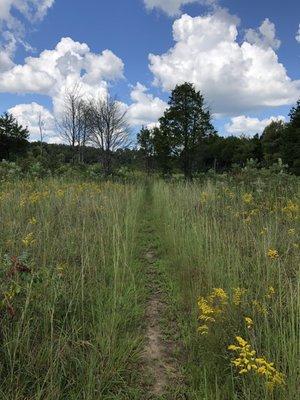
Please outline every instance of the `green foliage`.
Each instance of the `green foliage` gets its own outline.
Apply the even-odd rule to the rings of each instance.
[[[291,173],[300,175],[300,99],[290,111],[290,122],[273,121],[265,129],[261,136],[249,137],[245,135],[224,137],[218,135],[212,126],[210,112],[206,109],[203,96],[189,82],[176,87],[172,93],[169,102],[169,107],[159,121],[159,126],[154,128],[143,128],[137,136],[137,142],[138,148],[119,148],[112,152],[109,157],[113,174],[108,178],[113,179],[120,176],[120,171],[125,167],[133,171],[141,170],[150,173],[161,172],[166,178],[181,171],[188,178],[213,169],[218,172],[223,172],[245,167],[250,159],[257,160],[257,168],[270,168],[281,159]],[[66,170],[68,176],[77,174],[84,176],[86,172],[88,177],[89,167],[102,162],[105,157],[103,150],[85,144],[80,150],[80,163],[78,157],[74,159],[74,150],[71,146],[63,144],[33,143],[28,142],[28,130],[19,125],[13,116],[6,113],[0,119],[0,160],[16,161],[21,168],[22,174],[35,177],[62,175]],[[97,177],[105,175],[103,168],[98,168]],[[69,172],[74,167],[74,173]],[[95,175],[92,171],[91,176]]]
[[[1,181],[8,180],[6,181],[11,181],[22,178],[22,170],[20,166],[14,162],[11,162],[4,160],[0,163],[0,179]]]
[[[24,154],[27,146],[27,140],[29,137],[29,132],[27,128],[22,127],[12,115],[8,113],[4,113],[0,118],[0,159],[12,159],[21,154]]]
[[[282,155],[281,153],[282,141],[285,128],[286,128],[284,122],[279,120],[280,121],[273,121],[265,128],[261,138],[264,156],[266,163],[269,166],[276,162]]]
[[[204,138],[214,134],[215,132],[211,122],[210,112],[205,108],[204,99],[200,92],[197,92],[191,82],[176,86],[171,95],[169,102],[169,106],[160,120],[160,124],[161,138],[166,137],[165,141],[169,144],[170,148],[169,152],[179,158],[184,174],[186,178],[191,178],[193,173],[196,155],[200,148]]]
[[[153,191],[156,227],[161,236],[161,246],[163,250],[163,269],[170,287],[168,306],[183,346],[183,368],[186,378],[186,398],[214,400],[243,399],[295,400],[299,398],[298,381],[299,348],[294,344],[299,342],[299,264],[299,181],[297,177],[285,174],[283,164],[277,166],[276,175],[268,169],[257,170],[253,160],[235,176],[210,173],[202,182],[168,184],[160,182],[155,183]],[[274,362],[272,375],[280,377],[276,371],[284,377],[275,387],[270,389],[262,368],[259,373],[244,371],[240,375],[237,368],[243,360],[237,359],[227,347],[234,343],[236,336],[244,338],[256,352],[259,363]],[[246,293],[238,301],[237,293]]]
[[[56,400],[61,399],[143,399],[137,382],[139,357],[141,351],[143,306],[145,290],[142,279],[143,273],[136,259],[137,255],[136,242],[143,188],[110,183],[69,182],[61,179],[28,180],[0,185],[0,218],[1,222],[0,245],[0,367],[1,374],[0,399]]]
[[[137,141],[140,151],[142,157],[144,162],[144,167],[147,172],[150,172],[153,168],[154,145],[152,130],[148,128],[143,127],[137,136]]]

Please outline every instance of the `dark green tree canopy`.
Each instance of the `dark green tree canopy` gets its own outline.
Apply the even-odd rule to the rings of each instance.
[[[297,129],[300,128],[300,98],[297,102],[296,106],[292,108],[289,114],[290,119],[290,123],[289,123],[292,127]]]
[[[163,117],[159,120],[160,124],[160,129],[164,135],[168,136],[171,147],[171,153],[181,158],[184,173],[186,178],[191,178],[195,163],[196,154],[203,142],[203,139],[215,133],[214,127],[211,122],[211,115],[209,110],[205,107],[204,98],[200,92],[195,90],[194,84],[187,82],[181,85],[177,85],[172,92],[169,102],[169,107],[165,112]]]
[[[29,133],[28,129],[19,124],[12,114],[6,112],[1,116],[0,117],[0,135],[4,135],[10,138],[20,139],[23,140],[27,140],[29,137]]]
[[[204,98],[200,92],[195,90],[194,85],[190,83],[184,83],[184,84],[176,86],[172,93],[168,103],[169,107],[165,112],[163,117],[159,120],[161,129],[169,132],[173,139],[175,148],[177,144],[179,149],[182,149],[182,144],[190,149],[196,146],[205,136],[215,132],[213,125],[211,123],[211,116],[209,110],[205,107]]]
[[[273,121],[264,129],[261,139],[264,156],[266,162],[269,166],[277,162],[280,157],[281,159],[281,151],[283,136],[286,125],[283,121],[279,120]]]
[[[4,113],[0,118],[0,160],[4,158],[7,159],[14,159],[25,152],[28,143],[27,140],[29,137],[29,133],[28,129],[19,124],[16,119],[12,115],[8,113]]]

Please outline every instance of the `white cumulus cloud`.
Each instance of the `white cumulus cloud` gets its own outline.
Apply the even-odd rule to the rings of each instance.
[[[32,50],[31,46],[24,40],[26,28],[25,20],[27,24],[32,24],[43,19],[52,5],[53,5],[55,0],[0,0],[0,72],[9,69],[12,65],[15,52],[19,44],[23,46],[26,51]]]
[[[261,134],[267,125],[268,126],[272,121],[276,121],[280,120],[284,122],[287,120],[284,116],[273,116],[269,118],[263,119],[254,118],[243,115],[231,118],[230,123],[226,124],[225,127],[226,131],[230,134],[239,136],[243,134],[251,136],[257,134]]]
[[[300,23],[298,29],[298,30],[296,34],[295,38],[298,43],[300,43]]]
[[[48,95],[53,98],[55,111],[61,107],[61,102],[67,89],[79,83],[82,91],[87,95],[98,96],[105,96],[107,92],[107,81],[109,81],[122,78],[124,65],[121,59],[109,50],[105,50],[100,54],[96,54],[91,52],[87,44],[73,41],[71,38],[62,38],[61,40],[53,50],[45,50],[37,57],[26,57],[24,64],[14,65],[10,68],[0,72],[0,92],[21,93],[31,93]]]
[[[129,121],[132,126],[140,126],[142,125],[147,126],[152,125],[157,123],[158,119],[162,116],[164,112],[167,107],[167,103],[160,99],[147,92],[147,88],[140,83],[138,83],[133,89],[131,93],[131,98],[133,102],[128,108],[128,117]]]
[[[274,24],[267,17],[258,29],[259,30],[251,29],[247,29],[245,36],[245,40],[251,44],[253,44],[264,47],[266,49],[270,47],[274,49],[278,49],[281,45],[281,41],[276,37],[276,29]]]
[[[144,0],[145,5],[148,10],[159,9],[166,13],[167,15],[171,16],[175,16],[180,14],[182,10],[182,7],[188,4],[194,3],[198,3],[204,5],[209,5],[213,6],[217,4],[217,0]]]
[[[197,89],[202,91],[213,112],[225,114],[237,114],[265,107],[272,107],[291,104],[300,96],[300,81],[294,81],[290,79],[284,66],[279,62],[277,54],[272,47],[276,46],[275,27],[271,26],[270,21],[266,20],[259,30],[260,34],[254,37],[249,41],[245,40],[240,44],[238,40],[238,34],[239,18],[229,14],[226,10],[218,8],[215,12],[202,16],[194,17],[184,14],[173,23],[173,34],[175,45],[162,55],[149,55],[150,69],[154,75],[154,83],[167,91],[172,90],[176,84],[188,81],[194,83]]]
[[[26,104],[20,104],[8,110],[9,113],[13,114],[20,124],[28,128],[30,135],[30,141],[36,141],[40,140],[40,134],[39,121],[43,122],[42,123],[42,127],[44,136],[46,141],[51,143],[60,141],[57,135],[55,127],[55,121],[54,117],[50,111],[44,107],[34,102]]]
[[[5,22],[10,25],[17,23],[16,17],[13,14],[13,10],[15,10],[22,14],[26,18],[29,20],[39,20],[43,18],[46,14],[49,8],[53,5],[55,0],[0,0],[0,21]]]

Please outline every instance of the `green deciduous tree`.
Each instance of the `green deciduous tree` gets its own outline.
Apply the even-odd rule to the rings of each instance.
[[[137,141],[139,146],[140,152],[144,162],[145,168],[148,173],[153,169],[154,153],[153,131],[153,130],[148,128],[142,127],[141,131],[138,133],[137,137]]]
[[[278,121],[273,121],[265,128],[263,133],[261,137],[262,147],[263,149],[264,159],[267,165],[270,166],[278,161],[279,158],[282,158],[281,149],[282,151],[282,144],[284,132],[286,127],[284,122],[280,120],[276,120]]]

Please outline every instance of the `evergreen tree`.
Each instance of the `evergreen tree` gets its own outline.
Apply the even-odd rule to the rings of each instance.
[[[164,142],[166,146],[169,144],[170,148],[165,147],[165,152],[174,155],[180,159],[183,172],[186,178],[191,179],[195,168],[195,162],[197,158],[197,153],[200,148],[204,138],[215,132],[211,120],[210,112],[206,108],[204,104],[204,99],[200,92],[196,91],[193,84],[188,83],[176,86],[171,95],[169,102],[169,108],[165,111],[164,115],[160,120],[160,129],[161,135],[165,136]]]
[[[281,150],[284,163],[288,164],[290,168],[290,171],[300,176],[300,100],[298,100],[296,106],[291,109],[290,115],[290,121],[284,131]]]
[[[28,143],[27,140],[29,137],[29,133],[28,129],[19,124],[12,114],[5,112],[0,118],[0,159],[6,159],[15,158],[18,154],[22,154],[26,148]]]

